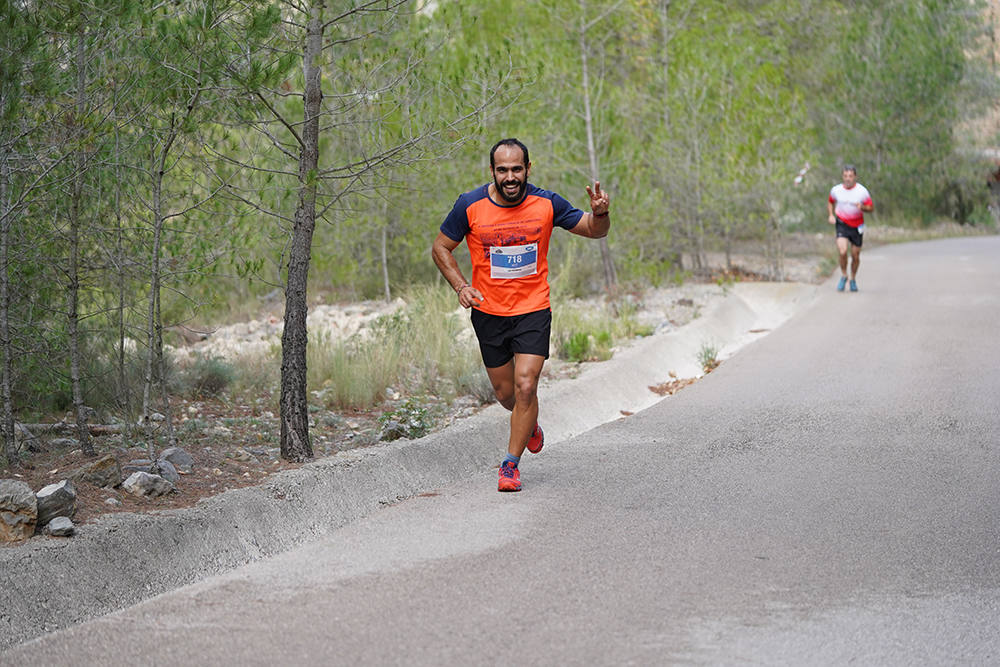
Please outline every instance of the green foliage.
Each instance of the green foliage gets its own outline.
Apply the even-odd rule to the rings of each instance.
[[[378,418],[378,422],[384,431],[392,424],[398,427],[387,432],[385,439],[396,439],[402,437],[413,439],[422,437],[428,433],[433,426],[433,421],[429,414],[427,409],[412,399],[406,399],[401,405],[389,412],[383,414]]]
[[[208,427],[209,423],[205,420],[198,418],[184,420],[179,429],[180,434],[183,436],[191,436],[198,435]]]
[[[641,324],[636,318],[639,308],[636,302],[627,298],[623,298],[613,304],[614,314],[614,330],[619,338],[645,337],[654,334],[655,327],[646,324]]]
[[[478,350],[467,330],[467,320],[456,315],[454,293],[449,289],[417,287],[410,292],[408,307],[378,321],[367,337],[334,341],[322,336],[310,341],[308,352],[309,386],[319,387],[315,395],[329,407],[370,407],[384,399],[387,387],[394,387],[410,394],[435,393],[450,396],[470,390],[481,398],[485,393]]]
[[[826,94],[817,100],[816,111],[821,121],[820,130],[830,150],[828,172],[835,183],[840,164],[848,162],[858,165],[859,177],[874,193],[878,212],[890,213],[897,210],[907,216],[925,219],[942,207],[934,201],[962,160],[953,155],[953,132],[959,117],[966,61],[965,51],[975,42],[976,20],[970,20],[968,3],[951,0],[926,0],[919,2],[892,0],[864,12],[844,12],[840,21],[848,48],[837,54],[841,65],[826,72],[823,87]],[[843,108],[845,99],[851,101],[848,109]]]
[[[183,370],[181,380],[186,389],[188,395],[195,398],[209,398],[218,396],[233,384],[237,373],[236,369],[222,358],[214,356],[204,356],[198,355],[191,364]]]
[[[585,361],[603,361],[611,358],[614,346],[638,337],[652,335],[654,328],[637,320],[638,304],[626,294],[615,299],[609,299],[602,308],[595,311],[593,306],[583,306],[570,300],[553,302],[552,340],[556,357],[576,362]]]
[[[586,332],[574,332],[565,340],[558,347],[560,357],[570,361],[579,362],[591,360],[591,351],[592,347],[590,334]]]
[[[700,365],[705,373],[709,373],[719,365],[717,358],[719,351],[718,346],[710,343],[703,343],[698,351],[697,358]]]
[[[383,344],[380,348],[357,341],[332,341],[324,336],[310,343],[307,352],[308,386],[320,388],[313,394],[328,407],[347,408],[365,408],[376,404],[384,398],[386,389],[403,374],[404,370],[398,347],[389,337],[379,340]]]
[[[592,361],[603,361],[611,358],[612,354],[613,335],[611,329],[613,322],[607,318],[596,318],[583,314],[583,311],[565,305],[553,309],[553,328],[552,335],[556,356],[562,359],[575,362]]]
[[[307,177],[317,185],[320,220],[313,238],[310,287],[343,298],[394,296],[413,288],[406,312],[385,321],[372,341],[312,341],[309,384],[331,405],[372,405],[388,387],[447,395],[471,390],[486,403],[493,395],[449,290],[414,287],[441,283],[427,250],[456,195],[488,180],[486,148],[500,137],[516,135],[532,148],[532,181],[584,208],[591,172],[582,102],[581,38],[587,48],[596,168],[612,197],[613,225],[608,241],[623,284],[660,285],[683,280],[703,268],[706,253],[741,239],[773,240],[788,219],[804,230],[826,231],[822,204],[844,161],[854,162],[876,201],[876,217],[912,225],[942,216],[978,226],[991,223],[978,144],[960,138],[969,116],[994,105],[998,94],[978,6],[955,0],[891,0],[881,3],[770,0],[550,1],[512,6],[503,0],[438,2],[436,11],[347,13],[328,17],[320,167]],[[86,332],[88,401],[138,395],[143,355],[129,355],[122,389],[114,350],[120,328],[145,344],[154,198],[167,218],[161,242],[163,323],[218,320],[219,313],[251,313],[260,297],[282,287],[299,186],[298,153],[302,112],[301,33],[277,3],[165,3],[152,8],[133,2],[20,3],[0,0],[0,158],[9,259],[16,410],[61,410],[68,404],[65,272],[72,183],[82,184],[80,317]],[[598,245],[556,230],[550,253],[550,281],[556,301],[590,296],[603,285]],[[601,322],[565,322],[553,340],[575,358],[600,357],[613,341],[643,333],[624,308]],[[231,380],[232,391],[272,389],[278,371],[272,356]],[[790,181],[807,160],[814,166],[801,187]],[[78,88],[77,47],[84,53],[83,88]],[[154,158],[172,140],[164,163]],[[600,15],[599,28],[582,29]]]

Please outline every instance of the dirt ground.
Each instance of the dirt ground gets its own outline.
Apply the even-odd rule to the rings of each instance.
[[[235,405],[222,399],[195,401],[175,398],[172,406],[177,444],[194,458],[192,473],[181,475],[174,492],[155,498],[136,497],[119,488],[100,488],[84,483],[74,483],[77,494],[77,510],[73,520],[78,525],[112,512],[144,512],[181,508],[193,505],[199,500],[231,489],[258,484],[277,472],[302,466],[280,459],[279,424],[275,413],[255,406]],[[318,415],[311,429],[314,454],[320,457],[348,449],[376,444],[379,430],[378,413],[358,413]],[[43,445],[47,451],[32,452],[18,469],[0,468],[0,477],[23,480],[36,492],[47,485],[61,481],[95,459],[85,456],[80,448],[68,449]],[[144,446],[125,447],[122,442],[141,442],[144,435],[138,430],[132,435],[105,435],[92,438],[97,457],[112,453],[123,468],[130,462],[150,458]],[[155,427],[154,437],[162,443],[165,430],[162,422]],[[278,401],[265,395],[259,400],[265,406]],[[157,456],[164,446],[160,443],[155,452]],[[122,480],[131,474],[123,470]]]
[[[138,498],[120,489],[100,488],[76,483],[77,511],[73,521],[79,525],[112,512],[149,512],[186,507],[230,489],[259,484],[277,472],[303,465],[281,460],[279,446],[280,429],[276,413],[277,397],[265,393],[250,404],[235,403],[227,399],[197,400],[175,399],[171,407],[177,443],[195,459],[193,473],[182,475],[175,492],[155,498]],[[380,432],[379,411],[336,412],[321,410],[312,415],[311,434],[315,456],[328,456],[344,450],[378,445]],[[90,461],[79,448],[68,449],[46,445],[31,453],[18,468],[0,467],[0,477],[24,480],[35,491],[68,477]],[[786,244],[784,268],[787,281],[820,283],[836,268],[832,237],[825,235],[799,235]],[[711,269],[694,281],[705,284],[766,279],[768,260],[754,247],[738,249],[731,257],[734,268],[726,268],[724,253],[714,253],[709,256]],[[435,431],[484,407],[480,399],[461,397],[450,402],[432,398],[426,410]],[[98,455],[113,454],[121,465],[149,457],[145,447],[127,447],[122,443],[143,441],[142,433],[97,436],[92,440]],[[547,364],[541,382],[556,382],[579,373],[578,365],[553,359]],[[690,380],[658,388],[665,394],[681,390]],[[157,440],[164,443],[162,422]]]

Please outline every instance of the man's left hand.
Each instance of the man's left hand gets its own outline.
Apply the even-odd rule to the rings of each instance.
[[[596,216],[602,216],[608,214],[610,200],[608,194],[600,188],[600,181],[594,183],[593,189],[589,186],[585,187],[590,198],[590,204],[592,213]]]

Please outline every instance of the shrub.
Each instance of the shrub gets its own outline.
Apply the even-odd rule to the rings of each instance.
[[[204,398],[217,396],[227,389],[234,381],[236,377],[236,371],[234,367],[223,359],[215,356],[198,356],[190,366],[183,372],[183,381],[189,395],[193,397]]]
[[[560,356],[565,359],[577,362],[586,361],[589,357],[591,348],[590,337],[586,332],[577,332],[570,335],[568,339],[560,346]]]
[[[466,324],[456,309],[455,295],[449,288],[423,286],[414,288],[405,296],[409,305],[403,310],[381,318],[364,337],[356,337],[346,341],[334,341],[321,337],[311,340],[308,353],[309,386],[321,388],[317,396],[329,407],[372,407],[384,398],[386,387],[392,386],[410,394],[430,393],[451,394],[457,391],[470,391],[477,396],[492,392],[487,379],[485,388],[478,348],[472,338],[462,336]]]
[[[421,406],[412,399],[407,399],[404,403],[391,412],[385,413],[377,419],[382,429],[382,440],[393,440],[402,437],[413,439],[422,437],[430,431],[433,425],[433,420],[429,417],[427,409]]]

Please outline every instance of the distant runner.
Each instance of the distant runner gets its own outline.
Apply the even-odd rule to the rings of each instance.
[[[856,168],[852,165],[844,165],[842,172],[842,183],[834,186],[831,190],[828,200],[828,222],[836,226],[836,241],[839,254],[839,263],[842,275],[837,286],[837,291],[843,291],[848,282],[847,259],[849,244],[851,257],[850,291],[858,292],[856,278],[859,266],[864,229],[864,221],[863,212],[873,212],[873,202],[868,190],[857,181]]]
[[[499,141],[490,151],[492,182],[461,195],[442,224],[431,249],[435,263],[456,292],[462,308],[472,308],[471,316],[486,370],[498,401],[511,412],[507,454],[499,469],[498,491],[521,491],[518,465],[525,448],[536,454],[542,450],[545,435],[537,422],[538,414],[537,386],[544,362],[548,358],[551,325],[547,257],[550,237],[555,226],[588,238],[604,238],[610,229],[609,198],[598,182],[586,187],[592,213],[583,213],[557,194],[536,187],[528,182],[531,165],[526,145],[513,138]],[[465,238],[472,263],[472,283],[466,280],[452,252]]]

